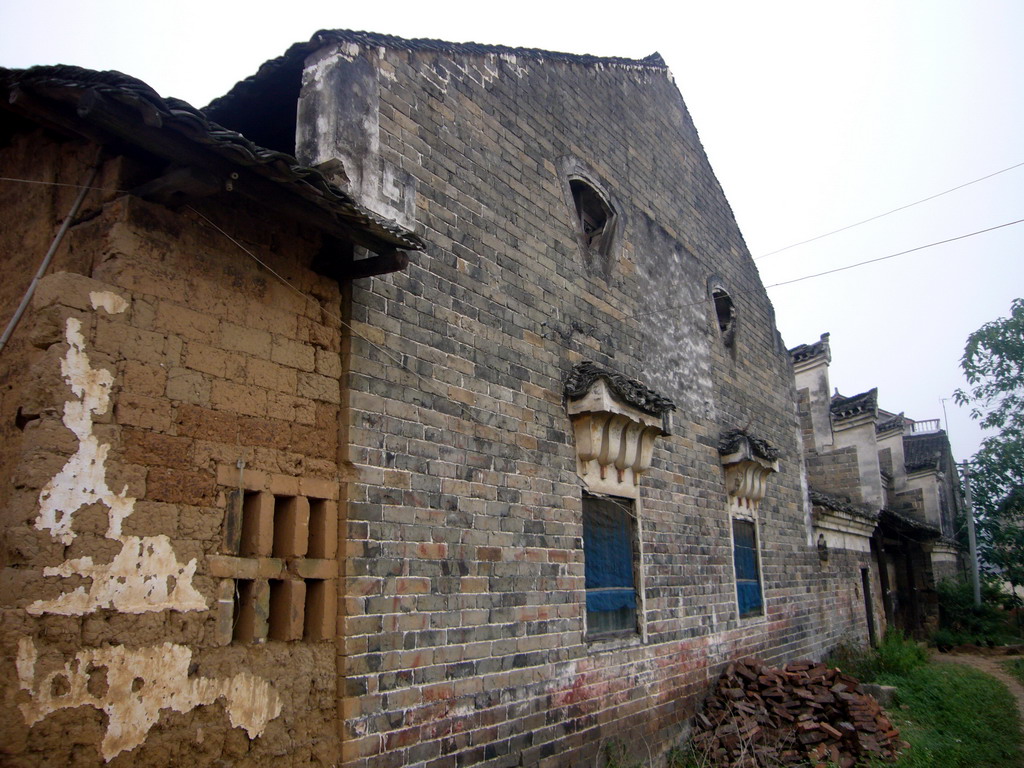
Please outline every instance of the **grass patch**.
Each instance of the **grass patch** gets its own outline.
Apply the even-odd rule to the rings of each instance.
[[[1024,686],[1024,659],[1018,658],[1003,662],[1004,668],[1018,680]]]
[[[884,675],[906,675],[915,669],[928,663],[927,651],[917,643],[906,638],[900,632],[887,632],[882,641],[875,650],[851,646],[839,646],[825,662],[831,667],[836,667],[864,682],[872,682]]]
[[[897,686],[897,704],[890,709],[890,715],[911,747],[895,765],[900,768],[1024,768],[1021,752],[1021,731],[1014,698],[1001,682],[976,670],[951,663],[933,664],[916,667],[905,674],[881,674],[877,682]]]
[[[937,586],[940,611],[940,627],[931,638],[932,643],[942,648],[965,644],[987,645],[991,646],[1017,643],[1021,641],[1021,625],[1013,610],[1020,608],[1020,599],[1003,592],[999,584],[991,579],[983,579],[981,586],[982,605],[974,606],[973,587],[964,581],[942,581]]]

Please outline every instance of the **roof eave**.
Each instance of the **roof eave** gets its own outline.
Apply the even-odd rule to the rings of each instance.
[[[91,84],[40,80],[7,82],[1,106],[38,124],[121,150],[139,150],[172,165],[199,168],[219,180],[220,191],[231,193],[329,235],[356,243],[378,254],[391,254],[400,249],[423,250],[424,243],[417,235],[389,222],[385,222],[346,198],[340,190],[324,189],[328,184],[315,170],[302,168],[288,155],[270,152],[249,143],[243,137],[209,122],[184,102],[175,102],[181,108],[175,111],[135,95],[130,105]],[[232,141],[217,141],[222,136],[230,136]]]

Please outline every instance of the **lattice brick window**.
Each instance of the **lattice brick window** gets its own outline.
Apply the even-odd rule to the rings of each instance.
[[[271,476],[250,472],[248,483],[227,493],[222,555],[209,558],[210,575],[224,579],[220,584],[218,637],[222,643],[257,643],[267,641],[317,641],[334,637],[337,601],[337,485],[324,481]]]

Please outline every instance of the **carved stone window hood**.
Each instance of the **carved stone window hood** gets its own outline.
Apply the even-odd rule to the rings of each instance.
[[[655,437],[670,434],[673,403],[638,382],[605,370],[592,363],[581,363],[575,367],[566,383],[567,410],[574,427],[577,455],[577,472],[591,492],[638,499],[640,477],[651,466]]]
[[[768,476],[778,471],[779,451],[765,441],[747,434],[740,430],[733,430],[722,435],[719,447],[721,462],[725,470],[726,486],[731,512],[740,516],[753,517],[766,493]]]

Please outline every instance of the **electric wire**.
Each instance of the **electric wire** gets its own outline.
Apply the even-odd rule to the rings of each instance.
[[[314,305],[328,317],[335,321],[392,361],[396,366],[415,377],[423,385],[436,382],[408,367],[400,357],[372,341],[339,315],[324,307],[313,297],[291,284],[288,280],[231,235],[194,207],[187,204],[186,208],[198,216],[237,247],[250,258],[285,286],[308,302]],[[423,386],[424,390],[445,398],[457,404],[461,412],[470,420],[483,424],[469,409],[467,405],[451,398],[448,392],[441,392],[429,386]]]
[[[825,275],[844,271],[868,264],[872,264],[930,248],[974,237],[980,234],[1024,222],[1023,218],[1015,221],[1010,221],[959,235],[953,238],[949,238],[884,256],[857,262],[811,274],[806,274],[796,278],[764,286],[766,291],[771,289],[820,278]],[[1024,166],[1023,162],[953,187],[930,197],[893,210],[850,225],[802,242],[758,257],[763,258],[787,249],[823,238],[834,233],[889,214],[948,194],[955,190],[1011,170]],[[309,301],[315,301],[296,288],[280,274],[272,269],[244,246],[208,218],[191,206],[187,206],[188,210],[192,211],[203,218],[226,238],[241,249],[283,283]],[[625,315],[623,319],[633,319],[689,307],[711,302],[712,298],[703,298],[695,301],[691,301],[641,312]],[[425,381],[422,376],[403,364],[401,360],[382,347],[356,331],[339,317],[334,318],[357,336],[380,351],[403,370]],[[83,184],[74,184],[51,181],[42,181],[31,179],[14,178],[7,176],[0,176],[0,181],[10,181],[26,183],[45,184],[56,186],[71,186],[83,188]],[[89,186],[90,189],[103,189],[107,191],[126,191],[122,189],[117,189]],[[755,291],[735,291],[732,295],[737,296],[750,293],[755,293]]]
[[[824,271],[770,284],[763,287],[766,290],[812,279],[891,259],[900,256],[979,235],[1018,224],[1024,222],[1024,218],[997,225],[972,232],[919,246],[891,254],[866,260]],[[706,297],[699,300],[672,305],[640,313],[629,315],[623,319],[633,319],[712,302],[712,297]],[[755,293],[755,290],[739,290],[731,293],[735,296]]]
[[[63,187],[110,192],[115,192],[128,194],[129,191],[116,188],[94,186],[88,185],[70,183],[28,179],[0,176],[0,181],[50,186]]]
[[[973,232],[923,245],[888,255],[867,260],[821,272],[775,283],[765,286],[766,290],[831,274],[882,261],[940,245],[946,244],[1014,225],[1024,222],[1024,218],[1016,220]]]
[[[934,199],[1017,168],[1024,166],[1024,161],[979,178],[964,183],[943,191],[862,220],[778,249],[753,258],[757,261],[799,246],[807,244],[870,222]]]

